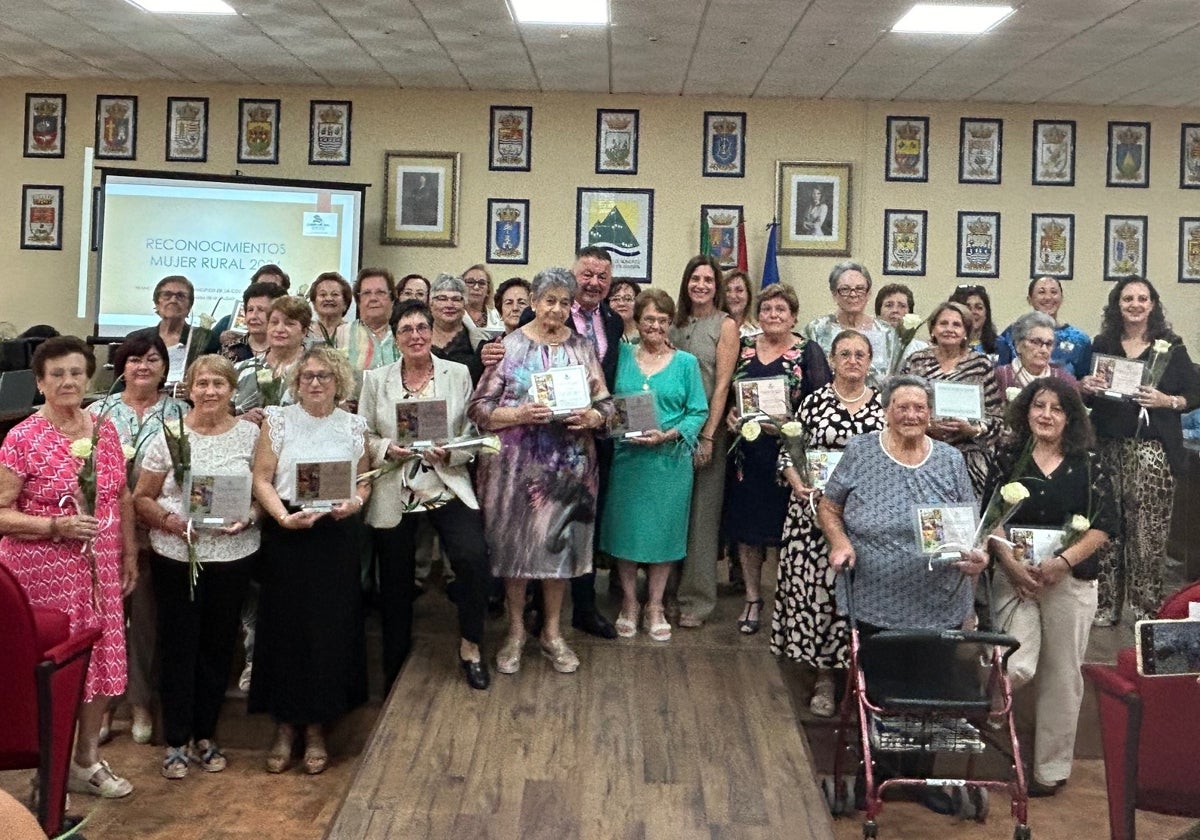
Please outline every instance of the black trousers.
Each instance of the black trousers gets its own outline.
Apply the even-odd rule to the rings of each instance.
[[[598,486],[593,545],[593,550],[598,551],[602,517],[606,499],[614,449],[612,440],[599,438],[596,443],[598,474]],[[596,573],[593,565],[592,571],[571,579],[570,585],[573,611],[576,613],[595,612],[596,593],[595,586]]]
[[[235,561],[206,563],[202,567],[195,586],[194,599],[190,596],[188,563],[153,555],[153,587],[157,603],[158,646],[161,657],[160,686],[165,742],[172,747],[182,747],[192,740],[212,739],[223,702],[239,626],[241,608],[250,579],[253,555]]]
[[[425,512],[405,514],[397,527],[381,529],[372,527],[371,532],[379,567],[384,676],[388,687],[393,683],[411,650],[416,542],[417,528],[422,518],[427,519],[438,535],[456,577],[453,588],[461,637],[477,645],[482,642],[487,612],[487,601],[491,580],[488,554],[480,512],[456,499],[440,507]]]

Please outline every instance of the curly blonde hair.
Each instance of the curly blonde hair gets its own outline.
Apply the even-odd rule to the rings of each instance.
[[[299,395],[299,377],[307,362],[314,361],[329,368],[334,374],[336,386],[335,391],[335,403],[339,403],[348,398],[354,389],[354,376],[348,360],[342,350],[329,347],[323,344],[318,344],[305,351],[289,373],[287,385],[292,394]]]

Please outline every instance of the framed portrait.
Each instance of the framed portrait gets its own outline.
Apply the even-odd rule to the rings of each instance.
[[[528,243],[529,199],[488,198],[487,203],[487,251],[484,262],[499,264],[528,264]]]
[[[778,254],[845,256],[850,254],[851,184],[851,163],[778,161],[777,167],[776,212],[780,220]]]
[[[280,99],[255,99],[239,98],[239,106],[237,163],[278,164],[278,143],[280,116]]]
[[[498,171],[520,171],[527,172],[531,170],[532,108],[516,106],[491,106],[490,113],[489,152],[489,170]]]
[[[209,98],[196,98],[168,97],[167,102],[167,113],[165,135],[165,160],[170,161],[207,162],[207,152],[209,104]]]
[[[599,174],[637,174],[638,168],[639,124],[640,114],[639,110],[619,110],[597,109],[595,172]]]
[[[1051,213],[1043,214],[1033,213],[1031,220],[1030,277],[1035,278],[1046,276],[1061,279],[1073,279],[1074,226],[1075,218],[1074,214],[1060,213]]]
[[[888,275],[922,276],[926,273],[927,233],[927,210],[885,209],[884,214],[884,247],[883,274]]]
[[[999,119],[983,118],[960,118],[959,169],[958,178],[959,183],[1001,184],[1003,121]]]
[[[1107,173],[1106,187],[1122,187],[1145,188],[1149,186],[1150,138],[1150,122],[1124,122],[1108,121]]]
[[[593,188],[579,187],[577,191],[576,250],[590,245],[607,248],[613,259],[612,275],[649,283],[652,275],[654,190],[627,188]]]
[[[384,208],[380,244],[456,247],[458,238],[458,219],[460,152],[386,151],[385,155]]]
[[[995,278],[999,276],[1000,260],[1000,214],[996,212],[972,211],[958,211],[957,264],[957,275],[962,277]]]
[[[132,160],[136,159],[136,139],[138,108],[137,96],[129,96],[97,95],[96,100],[96,120],[94,142],[94,155],[96,159]]]
[[[924,116],[887,116],[886,121],[887,145],[885,152],[885,178],[889,181],[905,181],[928,182],[928,148],[929,118]]]
[[[739,256],[739,246],[738,227],[743,218],[743,205],[702,205],[700,209],[702,234],[698,253],[708,253],[717,259],[722,268],[728,270],[737,267]]]
[[[704,116],[704,139],[702,153],[702,177],[744,177],[745,165],[746,112],[719,112],[705,111]]]
[[[1200,217],[1180,217],[1179,222],[1179,272],[1178,281],[1182,283],[1200,283]]]
[[[1035,185],[1058,186],[1073,186],[1075,181],[1075,141],[1076,125],[1075,121],[1033,120],[1032,173],[1031,183]]]
[[[1181,189],[1200,189],[1200,123],[1182,123],[1181,128],[1180,144],[1179,185]]]
[[[1132,276],[1144,276],[1146,270],[1147,238],[1148,221],[1146,216],[1130,216],[1106,215],[1104,237],[1105,248],[1104,261],[1104,279],[1113,281]]]
[[[328,165],[349,166],[351,161],[352,102],[340,100],[310,100],[309,135],[309,165]]]
[[[62,185],[23,185],[20,247],[24,249],[45,250],[61,250],[62,233],[61,228],[63,189]]]
[[[66,94],[26,93],[25,98],[24,141],[23,157],[63,158],[65,153]]]

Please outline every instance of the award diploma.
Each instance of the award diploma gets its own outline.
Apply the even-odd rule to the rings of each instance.
[[[930,384],[934,391],[933,408],[933,416],[939,418],[951,418],[974,422],[982,422],[984,415],[984,402],[982,386],[975,383],[966,383],[932,380]]]
[[[585,367],[580,364],[551,368],[545,371],[533,373],[531,377],[530,396],[533,401],[550,407],[555,415],[564,415],[576,410],[591,407],[592,400]]]

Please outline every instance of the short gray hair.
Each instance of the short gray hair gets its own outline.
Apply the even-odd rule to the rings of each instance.
[[[430,286],[430,296],[439,292],[451,291],[462,295],[465,299],[467,294],[466,285],[460,277],[446,273],[440,273]]]
[[[847,260],[836,264],[832,269],[829,276],[829,288],[831,293],[836,292],[838,282],[843,275],[850,271],[856,271],[863,275],[867,282],[869,292],[873,283],[871,275],[868,269],[858,262]]]
[[[531,301],[539,299],[545,292],[552,288],[566,288],[573,299],[577,291],[577,283],[573,274],[569,269],[555,266],[547,268],[535,274],[531,283],[530,295]]]
[[[1031,311],[1018,318],[1012,325],[1012,336],[1014,344],[1018,344],[1026,338],[1032,329],[1042,327],[1054,330],[1056,325],[1054,319],[1041,311]]]
[[[933,388],[925,378],[909,374],[901,374],[889,377],[883,383],[879,390],[880,401],[883,408],[887,408],[895,391],[904,387],[915,387],[921,389],[926,395],[928,404],[931,408],[933,404]]]

